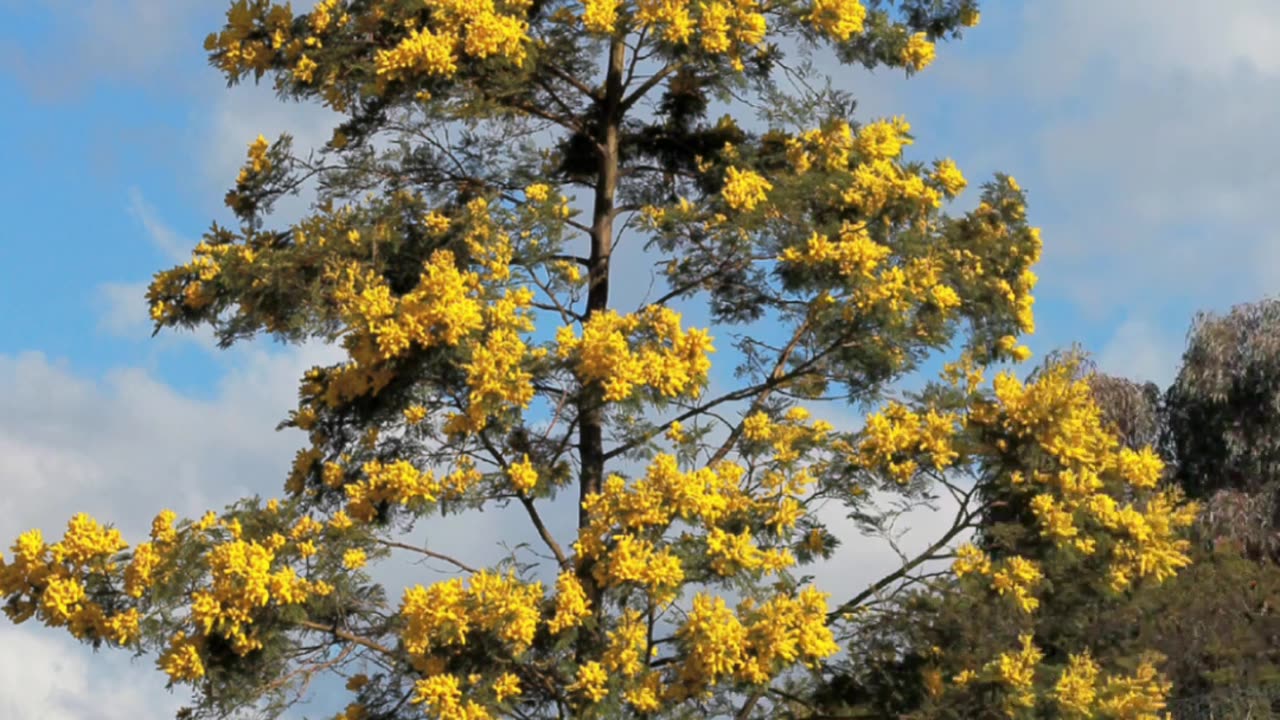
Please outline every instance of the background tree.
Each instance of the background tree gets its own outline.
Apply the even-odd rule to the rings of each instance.
[[[1157,639],[1141,633],[1143,617],[1135,610],[1135,596],[1156,591],[1151,584],[1134,583],[1143,563],[1170,560],[1191,548],[1189,541],[1179,538],[1130,567],[1116,561],[1116,557],[1137,557],[1123,544],[1171,528],[1186,528],[1193,521],[1194,506],[1175,507],[1179,491],[1153,492],[1163,474],[1163,465],[1141,436],[1153,437],[1153,428],[1140,422],[1129,424],[1130,433],[1116,432],[1109,413],[1097,403],[1099,378],[1078,351],[1050,355],[1023,385],[1006,373],[995,380],[995,395],[1009,408],[1037,408],[1026,414],[1013,409],[995,429],[978,424],[973,442],[996,451],[983,454],[982,466],[1005,482],[983,478],[971,490],[983,500],[971,534],[973,545],[963,545],[954,556],[953,574],[937,573],[926,582],[885,594],[865,606],[866,617],[848,636],[849,656],[815,701],[834,715],[861,717],[962,718],[1035,717],[1157,717],[1165,680],[1158,673]],[[1100,454],[1112,454],[1129,481],[1107,481],[1088,461]],[[1139,407],[1151,394],[1112,383],[1110,398],[1122,397],[1121,408]],[[1093,524],[1119,531],[1103,544]]]
[[[36,530],[20,536],[0,576],[8,616],[63,627],[84,640],[158,652],[160,669],[196,692],[192,715],[220,716],[251,705],[271,715],[317,672],[348,676],[351,718],[619,717],[811,714],[802,694],[872,596],[911,584],[1001,497],[1026,493],[1046,515],[1043,546],[1071,556],[1060,578],[1019,554],[963,549],[961,569],[987,598],[1029,615],[1044,584],[1103,574],[1113,589],[1166,578],[1187,562],[1179,532],[1191,510],[1155,486],[1159,463],[1114,441],[1071,363],[1052,365],[1026,385],[1005,373],[982,385],[987,366],[1026,358],[1040,237],[1027,223],[1023,190],[1006,175],[985,184],[976,210],[951,218],[941,208],[967,184],[952,161],[908,162],[909,125],[900,118],[853,124],[849,95],[812,82],[815,52],[833,52],[840,62],[921,70],[934,59],[934,43],[978,21],[971,0],[714,0],[710,1],[320,0],[309,13],[264,0],[236,0],[205,48],[231,83],[270,75],[282,97],[320,102],[346,117],[317,156],[294,153],[290,137],[256,139],[227,199],[240,227],[211,226],[189,263],[157,274],[148,295],[157,328],[210,326],[225,346],[265,333],[287,342],[326,340],[345,349],[345,361],[306,372],[288,425],[308,434],[279,500],[251,499],[194,521],[158,514],[148,541],[129,548],[117,532],[82,514],[51,544]],[[874,525],[870,491],[914,499],[949,492],[961,510],[934,545],[861,595],[832,604],[799,569],[837,546],[815,509],[826,501]],[[435,513],[470,512],[495,503],[522,508],[540,544],[491,569],[403,540],[403,533]],[[1053,673],[1021,638],[974,668],[999,708],[1025,712]],[[884,403],[858,434],[813,418],[803,404],[879,401],[893,383],[943,348],[959,354],[930,392]],[[361,569],[394,548],[452,564],[463,575],[391,597]],[[661,294],[633,308],[616,308],[617,242],[640,237],[660,272]],[[1094,694],[1120,717],[1146,717],[1164,692],[1143,666],[1134,680],[1118,674]],[[306,217],[273,223],[272,206],[282,195],[315,189]],[[717,112],[761,107],[755,131]],[[712,374],[713,335],[731,373]],[[681,308],[710,327],[686,324]]]
[[[1280,301],[1270,299],[1234,307],[1227,314],[1200,313],[1192,323],[1181,367],[1166,396],[1167,413],[1166,434],[1175,463],[1177,481],[1193,496],[1204,498],[1210,504],[1204,518],[1212,536],[1232,535],[1256,554],[1275,556],[1278,548],[1276,530],[1280,492],[1280,330]]]
[[[1157,447],[1167,461],[1164,480],[1204,499],[1192,532],[1194,564],[1168,583],[1120,595],[1088,592],[1085,583],[1042,592],[1033,631],[1037,646],[1046,650],[1046,663],[1088,639],[1095,660],[1114,666],[1135,665],[1144,652],[1155,651],[1163,658],[1160,667],[1179,697],[1228,698],[1274,685],[1280,676],[1280,620],[1276,613],[1280,568],[1276,566],[1275,489],[1267,455],[1276,435],[1274,339],[1280,330],[1275,300],[1233,307],[1227,314],[1200,313],[1193,322],[1177,379],[1169,389],[1088,370],[1088,381],[1104,422],[1129,450]],[[879,716],[958,717],[978,712],[984,700],[970,693],[930,694],[931,673],[943,675],[965,665],[961,658],[986,655],[1028,625],[994,611],[956,581],[940,579],[877,610],[875,629],[855,637],[852,655],[871,661],[853,666],[830,687],[826,699]],[[1016,511],[1005,505],[976,531],[980,542],[993,552],[1021,542],[1020,553],[1035,556],[1041,535],[1025,504]],[[938,647],[949,649],[945,657],[933,651]]]

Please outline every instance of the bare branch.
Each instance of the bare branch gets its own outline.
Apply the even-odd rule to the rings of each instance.
[[[443,561],[453,565],[465,572],[473,574],[479,572],[479,570],[452,557],[429,549],[395,541],[374,538],[376,542],[388,547],[396,548],[411,551],[434,559]]]

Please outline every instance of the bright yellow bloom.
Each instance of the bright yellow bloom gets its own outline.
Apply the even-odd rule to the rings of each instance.
[[[519,678],[511,673],[503,673],[498,679],[494,681],[491,687],[496,699],[499,703],[503,702],[506,698],[519,696],[522,692]]]
[[[931,178],[942,187],[945,194],[949,197],[953,197],[963,191],[967,185],[967,181],[955,163],[950,159],[936,161]]]
[[[184,632],[178,632],[171,639],[169,648],[159,657],[158,666],[175,682],[193,681],[204,677],[205,669],[194,640],[189,640]]]
[[[722,195],[729,206],[736,210],[749,212],[766,200],[768,192],[773,188],[772,184],[753,171],[730,167],[727,171]]]
[[[859,0],[814,0],[811,12],[807,19],[816,28],[833,39],[842,42],[863,31],[866,14],[866,9]]]
[[[526,199],[532,202],[545,202],[550,196],[550,188],[547,184],[541,183],[537,183],[529,185],[525,188],[524,192]]]
[[[1053,690],[1054,701],[1065,711],[1087,717],[1091,714],[1093,704],[1097,694],[1095,684],[1100,670],[1088,654],[1068,656],[1068,667],[1064,669]]]
[[[508,476],[513,486],[521,493],[528,493],[537,485],[538,475],[529,458],[528,454],[525,454],[522,460],[512,464],[507,471]]]
[[[909,68],[914,71],[922,70],[932,63],[936,56],[936,49],[934,44],[928,40],[923,32],[917,32],[911,36],[902,51],[900,57],[901,61]]]
[[[312,82],[314,78],[314,72],[318,68],[318,64],[304,53],[295,65],[292,72],[292,76],[295,81],[301,83],[308,84]]]
[[[607,684],[608,676],[600,662],[590,661],[579,667],[575,681],[566,688],[570,692],[582,695],[594,703],[602,701],[608,694]]]
[[[618,0],[583,0],[584,12],[582,17],[583,25],[588,31],[601,34],[609,34],[613,32],[617,20]]]
[[[590,615],[591,610],[589,601],[579,580],[572,572],[562,572],[558,578],[556,584],[556,593],[555,614],[547,624],[553,635],[569,628],[575,627],[580,624],[582,620]]]

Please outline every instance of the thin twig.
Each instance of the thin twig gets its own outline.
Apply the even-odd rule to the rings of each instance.
[[[479,572],[479,570],[460,561],[450,556],[421,547],[399,542],[380,539],[374,541],[385,546],[407,550],[421,554],[431,558],[443,561],[451,564],[466,572],[474,574]]]

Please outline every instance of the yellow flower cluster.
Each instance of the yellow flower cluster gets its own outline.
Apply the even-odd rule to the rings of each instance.
[[[920,71],[932,63],[936,56],[936,49],[934,43],[930,42],[923,32],[917,32],[909,37],[900,54],[900,59],[906,67],[913,71]]]
[[[507,470],[507,474],[513,486],[521,493],[527,494],[536,486],[538,475],[536,469],[532,466],[528,454],[525,454],[521,461],[512,464]]]
[[[199,651],[202,644],[199,638],[188,638],[185,632],[179,631],[172,636],[169,647],[158,658],[157,665],[162,670],[175,682],[188,682],[197,680],[203,677],[205,673],[205,667]]]
[[[218,51],[217,64],[224,72],[237,75],[248,71],[265,72],[279,55],[291,62],[299,58],[307,42],[292,35],[293,13],[288,4],[281,5],[235,0],[227,12],[228,25],[222,32],[211,34],[205,40],[205,50]],[[324,13],[327,19],[337,0],[322,0],[315,11]]]
[[[762,551],[754,542],[749,528],[736,533],[730,533],[718,527],[711,529],[707,536],[707,555],[710,560],[713,571],[722,576],[728,576],[746,571],[763,570],[767,572],[777,572],[795,564],[795,559],[787,549],[773,549]]]
[[[731,167],[727,170],[722,195],[726,203],[733,209],[748,212],[767,199],[767,194],[774,186],[756,172]]]
[[[683,533],[679,543],[701,549],[711,571],[722,576],[746,572],[776,573],[795,564],[794,556],[786,546],[761,546],[750,530],[730,523],[753,519],[773,529],[780,537],[793,528],[803,511],[796,499],[815,479],[804,470],[788,474],[777,470],[766,473],[757,492],[748,492],[741,484],[744,472],[742,466],[726,462],[682,473],[675,457],[661,453],[652,460],[643,476],[629,484],[617,474],[606,479],[602,493],[590,495],[583,504],[590,521],[580,532],[574,548],[583,559],[599,561],[592,567],[597,582],[605,588],[628,584],[640,585],[659,605],[670,602],[687,574],[681,559],[663,539],[663,534],[677,518],[692,527],[705,529],[705,534]],[[801,434],[810,439],[816,436],[814,429],[793,424],[764,425],[769,433],[764,439],[773,438],[786,452]],[[794,413],[793,421],[800,423],[801,413]],[[817,435],[828,431],[819,425]]]
[[[1110,540],[1108,561],[1112,586],[1120,591],[1140,577],[1162,581],[1189,563],[1189,543],[1179,535],[1194,519],[1197,507],[1192,503],[1179,504],[1180,496],[1173,490],[1153,491],[1145,501],[1120,504],[1107,489],[1115,490],[1117,482],[1139,490],[1152,490],[1163,469],[1159,459],[1149,449],[1137,452],[1120,448],[1117,439],[1105,428],[1086,379],[1073,377],[1076,365],[1065,362],[1046,371],[1034,381],[1024,385],[1008,372],[994,379],[994,402],[980,402],[972,409],[967,422],[991,434],[997,446],[1016,440],[1031,442],[1053,462],[1031,475],[1031,509],[1041,523],[1045,536],[1090,555],[1098,549],[1092,533],[1080,538],[1082,525],[1098,529]],[[1015,485],[1027,482],[1020,474],[1012,478]]]
[[[1001,596],[1009,595],[1023,612],[1030,613],[1039,607],[1039,600],[1033,596],[1032,592],[1044,577],[1036,563],[1020,556],[1010,556],[997,565],[993,565],[991,558],[970,543],[958,547],[952,568],[958,577],[974,574],[975,575],[990,576],[992,588]]]
[[[273,571],[272,567],[277,558],[276,553],[285,543],[284,537],[276,536],[265,544],[237,539],[214,545],[205,556],[211,579],[207,587],[193,591],[191,595],[190,619],[202,636],[218,635],[229,641],[233,652],[244,655],[262,648],[262,643],[254,626],[254,613],[274,601],[279,606],[300,604],[313,595],[325,596],[333,589],[324,582],[312,582],[298,576],[292,567],[285,565]]]
[[[426,587],[419,585],[405,589],[399,614],[407,622],[401,636],[408,652],[422,660],[451,647],[465,645],[469,636],[478,632],[490,633],[505,645],[514,656],[524,653],[532,643],[539,621],[543,590],[541,583],[524,583],[510,574],[501,575],[483,571],[471,576],[468,581],[456,578]]]
[[[798,663],[813,664],[838,652],[839,648],[826,624],[827,595],[807,586],[794,596],[779,594],[760,604],[745,600],[736,613],[727,607],[723,598],[699,593],[695,597],[686,620],[677,633],[686,648],[687,655],[679,670],[679,683],[668,693],[677,699],[696,695],[725,679],[763,686],[785,667]]]
[[[254,253],[250,248],[227,245],[212,245],[202,241],[193,250],[193,259],[188,263],[157,274],[149,288],[147,296],[152,319],[157,322],[163,322],[178,315],[180,308],[199,310],[209,305],[215,299],[211,285],[222,273],[226,263],[253,263]]]
[[[958,577],[973,574],[989,575],[991,571],[991,562],[989,557],[974,545],[967,543],[956,550],[956,558],[951,567]]]
[[[1151,660],[1143,660],[1131,676],[1109,675],[1100,683],[1100,669],[1087,653],[1069,656],[1067,667],[1063,669],[1050,695],[1057,706],[1072,717],[1102,717],[1126,720],[1160,720],[1163,716],[1158,713],[1165,708],[1165,698],[1171,686],[1168,682],[1160,679]]]
[[[967,187],[967,181],[955,162],[949,158],[934,162],[934,171],[930,176],[948,198],[955,197]]]
[[[833,267],[842,278],[872,280],[876,278],[876,270],[892,253],[891,249],[872,240],[864,225],[845,222],[835,240],[815,231],[802,249],[795,246],[786,248],[778,258],[784,262],[800,265]]]
[[[597,661],[590,661],[579,666],[574,682],[566,687],[566,691],[580,696],[593,703],[597,703],[603,700],[608,694],[607,686],[609,678],[602,664]]]
[[[619,0],[583,0],[584,12],[582,18],[583,25],[591,32],[603,34],[610,34],[614,31],[618,13]]]
[[[1098,712],[1102,717],[1119,718],[1125,720],[1161,720],[1160,711],[1164,709],[1171,684],[1160,677],[1154,664],[1149,660],[1144,660],[1135,670],[1132,676],[1109,676],[1098,693],[1099,697],[1097,704]]]
[[[729,57],[735,70],[741,71],[744,67],[741,58],[742,50],[763,44],[766,34],[766,20],[759,0],[713,0],[699,4],[698,35],[703,51],[714,54],[724,54]]]
[[[553,634],[557,634],[563,631],[577,626],[587,617],[591,614],[591,607],[582,584],[574,573],[566,571],[560,574],[556,582],[555,609],[554,615],[548,622],[548,627]]]
[[[884,158],[876,158],[855,166],[843,193],[843,202],[866,217],[878,216],[894,205],[899,205],[917,213],[936,209],[941,206],[941,193],[926,182],[924,177],[906,170],[892,160]]]
[[[807,18],[814,27],[827,36],[838,41],[844,41],[863,31],[867,13],[866,9],[859,0],[814,0],[811,12]]]
[[[471,432],[477,432],[485,426],[487,415],[500,413],[506,407],[527,408],[533,397],[532,374],[524,367],[527,359],[543,357],[545,348],[530,350],[520,333],[533,331],[532,321],[527,312],[532,302],[533,295],[527,288],[519,288],[505,293],[487,305],[485,314],[488,336],[484,342],[470,344],[471,358],[461,366],[467,372],[467,382],[470,389],[465,425]]]
[[[635,677],[648,667],[649,648],[647,640],[647,629],[644,617],[639,611],[632,609],[624,609],[615,626],[607,635],[607,644],[600,663],[608,672],[629,679]]]
[[[595,381],[603,383],[606,401],[616,402],[629,398],[638,386],[652,388],[664,397],[672,398],[688,393],[696,396],[704,385],[711,365],[708,355],[715,350],[705,330],[681,328],[679,313],[664,306],[649,307],[639,314],[620,315],[613,311],[593,314],[584,326],[582,337],[578,338],[570,327],[561,327],[557,334],[558,355],[562,360],[576,356],[576,365],[581,378],[587,382]]]
[[[1011,595],[1017,605],[1023,612],[1031,613],[1039,606],[1039,600],[1030,593],[1043,578],[1040,568],[1033,562],[1017,555],[1007,558],[999,569],[992,572],[992,587],[1000,595]]]
[[[922,459],[937,471],[944,470],[956,461],[958,454],[954,447],[954,438],[958,429],[958,417],[953,413],[940,413],[931,409],[922,415],[897,402],[891,402],[882,411],[868,415],[861,440],[857,447],[857,460],[863,467],[885,473],[900,484],[910,482],[918,473]]]
[[[523,64],[529,39],[527,22],[523,17],[523,3],[508,3],[516,6],[509,13],[497,7],[494,0],[429,0],[425,3],[431,12],[431,27],[414,29],[393,48],[376,52],[375,67],[378,75],[393,79],[422,75],[448,77],[455,73],[460,55],[479,60],[496,56],[504,58],[519,67]]]
[[[914,143],[910,135],[911,125],[902,117],[896,116],[892,118],[867,123],[858,131],[855,141],[855,147],[865,160],[897,160],[901,155],[904,147]]]
[[[792,408],[776,423],[767,413],[757,411],[743,418],[742,431],[743,438],[749,443],[768,443],[772,452],[772,460],[783,465],[789,465],[800,459],[804,451],[824,442],[834,427],[824,419],[808,423],[810,415],[807,409],[797,406]],[[787,494],[798,495],[813,478],[802,468],[800,471],[790,475],[777,474],[766,477],[766,485],[772,490],[786,489]],[[776,478],[778,482],[770,482],[770,478]]]
[[[461,271],[456,264],[453,252],[438,249],[426,263],[417,288],[401,297],[394,297],[385,279],[355,264],[344,267],[333,295],[346,322],[354,329],[366,334],[374,340],[378,353],[375,359],[384,360],[401,355],[413,345],[428,347],[439,345],[456,346],[467,335],[480,329],[483,323],[483,307],[480,298],[479,278],[475,273]]]
[[[455,469],[445,477],[438,478],[431,470],[420,471],[411,462],[400,460],[391,462],[369,461],[361,467],[365,478],[341,485],[348,501],[344,512],[353,519],[362,522],[372,522],[377,516],[381,505],[407,505],[411,503],[435,503],[440,497],[459,497],[481,480],[481,476],[472,463],[463,458]],[[333,473],[336,484],[342,484],[343,476],[339,473]],[[326,466],[341,469],[337,464]]]
[[[808,130],[797,136],[790,136],[774,131],[766,135],[766,140],[777,138],[782,141],[787,159],[795,175],[803,175],[812,168],[816,160],[820,161],[821,167],[827,171],[835,171],[847,169],[855,144],[851,126],[845,120],[836,120],[825,124],[818,128]]]
[[[101,640],[122,646],[134,643],[140,635],[138,610],[131,608],[108,614],[102,605],[89,596],[87,585],[90,575],[111,573],[117,569],[117,555],[128,547],[117,530],[104,527],[91,517],[82,513],[72,518],[62,539],[52,545],[46,544],[40,530],[32,530],[22,534],[12,546],[13,560],[7,563],[0,555],[0,599],[7,600],[3,611],[14,623],[21,623],[34,616],[49,627],[66,627],[74,637],[87,640]]]
[[[415,288],[396,297],[386,279],[359,260],[335,260],[327,276],[340,320],[350,329],[343,343],[352,360],[331,370],[315,370],[306,376],[303,391],[307,401],[334,407],[366,394],[379,392],[394,376],[388,363],[418,348],[459,347],[470,391],[464,412],[447,416],[445,429],[449,434],[477,432],[487,426],[488,418],[509,408],[526,408],[533,398],[532,376],[525,363],[546,354],[544,349],[530,349],[524,335],[534,330],[530,311],[533,295],[526,287],[504,287],[511,279],[512,248],[509,236],[496,230],[486,201],[481,198],[470,202],[461,221],[470,260],[478,269],[463,269],[452,251],[436,250],[425,264]],[[410,423],[420,422],[423,415],[418,410],[405,416]],[[355,243],[363,242],[358,231],[351,228],[347,234]],[[300,418],[308,411],[304,407],[295,419]],[[452,221],[437,215],[446,225]]]
[[[1095,686],[1100,669],[1087,653],[1082,655],[1071,655],[1068,659],[1068,664],[1061,674],[1054,687],[1052,698],[1059,707],[1067,713],[1073,713],[1083,717],[1090,716],[1097,693]]]
[[[682,562],[670,547],[661,547],[652,540],[631,534],[619,534],[614,536],[612,546],[593,568],[593,574],[597,583],[605,587],[615,587],[627,584],[642,586],[656,603],[664,605],[673,601],[686,576]],[[579,552],[585,558],[592,558],[591,554],[582,551],[583,545],[579,544]]]
[[[415,686],[415,692],[412,703],[424,705],[427,715],[435,720],[489,720],[492,716],[484,706],[473,699],[463,700],[461,681],[457,676],[450,674],[438,674],[418,681]]]
[[[1016,709],[1032,707],[1035,703],[1034,680],[1038,664],[1043,657],[1043,653],[1035,646],[1031,634],[1019,635],[1020,649],[1000,654],[985,670],[994,676],[996,680],[1006,686],[1010,691],[1006,697],[1006,709],[1011,712]]]

